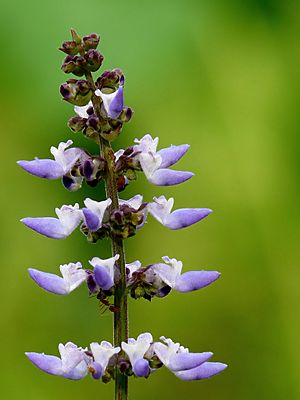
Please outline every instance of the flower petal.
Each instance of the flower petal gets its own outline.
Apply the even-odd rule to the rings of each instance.
[[[158,186],[170,186],[179,184],[184,182],[194,176],[195,175],[191,172],[185,171],[179,171],[166,169],[162,168],[164,169],[160,169],[156,170],[148,180],[152,183]]]
[[[46,355],[42,353],[28,352],[25,353],[25,354],[33,364],[37,366],[40,369],[49,374],[58,375],[62,375],[62,362],[59,357],[48,355]]]
[[[112,118],[117,118],[120,114],[124,107],[123,88],[121,85],[116,92],[116,93],[109,106],[108,115]]]
[[[56,179],[60,178],[65,174],[64,170],[61,165],[57,162],[53,160],[49,159],[35,159],[31,161],[21,160],[16,163],[26,171],[35,176],[47,179]]]
[[[63,239],[69,235],[65,231],[64,227],[58,219],[51,217],[29,217],[21,219],[22,223],[31,229],[47,237],[55,239]]]
[[[100,228],[101,224],[101,223],[98,217],[94,212],[87,208],[83,208],[82,210],[84,217],[84,221],[89,230],[93,232],[97,231]]]
[[[210,214],[212,210],[205,208],[185,208],[176,210],[166,217],[164,225],[169,228],[173,230],[181,229],[189,226],[196,223],[204,218]]]
[[[96,266],[94,269],[94,277],[96,282],[99,286],[101,288],[104,290],[109,290],[114,284],[114,283],[108,272],[106,268],[102,266]]]
[[[30,268],[28,269],[30,277],[43,289],[49,292],[54,293],[60,295],[65,295],[69,293],[67,289],[67,286],[63,278],[51,273],[48,273],[37,270],[37,269]]]
[[[88,371],[87,363],[83,360],[73,369],[67,372],[68,373],[63,373],[62,376],[68,379],[75,380],[79,380],[83,378],[87,375]]]
[[[161,168],[166,168],[174,164],[180,160],[187,151],[189,149],[190,145],[186,144],[175,146],[174,144],[167,148],[164,148],[158,151],[158,153],[162,158]]]
[[[190,353],[186,352],[188,353],[179,353],[172,355],[170,359],[168,364],[168,368],[173,371],[179,371],[191,369],[196,367],[207,361],[208,359],[212,357],[213,353],[209,352],[197,353]]]
[[[179,292],[188,292],[200,289],[209,285],[220,277],[220,273],[216,271],[207,271],[201,270],[203,271],[189,271],[184,273],[176,279],[175,287],[173,288]]]
[[[134,373],[137,377],[145,377],[149,375],[150,371],[149,363],[146,359],[140,358],[142,359],[137,360],[132,367],[132,369]]]
[[[227,366],[228,365],[222,363],[216,362],[206,362],[195,368],[187,370],[175,372],[175,374],[179,379],[188,381],[193,380],[199,380],[209,378],[219,373],[224,370]]]

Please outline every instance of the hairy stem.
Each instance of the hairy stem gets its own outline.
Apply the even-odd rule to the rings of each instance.
[[[113,326],[114,334],[114,346],[120,346],[122,341],[128,341],[128,313],[126,287],[126,280],[125,253],[123,240],[114,236],[111,240],[112,242],[112,251],[113,255],[119,254],[118,266],[120,273],[120,279],[115,285],[114,305],[115,305],[117,311],[114,312],[114,322]],[[114,162],[114,153],[109,142],[99,136],[100,155],[107,161],[107,172],[105,182],[106,197],[112,199],[112,209],[115,209],[119,207],[119,203]],[[116,368],[115,385],[115,400],[128,400],[128,378]],[[94,95],[93,94],[92,101],[94,110],[97,116],[100,120],[103,119],[101,115],[101,107],[100,98]],[[91,73],[87,71],[86,78],[91,84],[94,93],[96,89]]]

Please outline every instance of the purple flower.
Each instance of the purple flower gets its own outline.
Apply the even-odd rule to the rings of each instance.
[[[121,85],[115,92],[107,94],[102,92],[99,88],[95,91],[95,95],[102,98],[104,108],[108,116],[109,117],[115,119],[119,116],[122,111],[124,106],[123,93],[123,88]]]
[[[102,341],[100,344],[95,342],[91,343],[90,346],[94,361],[90,366],[90,371],[94,370],[91,375],[96,379],[98,379],[103,375],[112,356],[120,352],[120,347],[113,347],[110,343],[106,341]]]
[[[162,336],[161,339],[165,344],[158,342],[154,343],[154,351],[162,363],[179,378],[183,380],[196,380],[209,378],[225,369],[228,365],[221,363],[215,363],[207,362],[211,357],[214,354],[210,352],[196,353],[190,353],[188,349],[183,347],[178,343],[174,343],[173,341]]]
[[[86,153],[82,150],[78,148],[73,148],[67,149],[73,144],[72,140],[68,140],[66,143],[64,142],[59,143],[58,148],[51,147],[50,151],[54,157],[54,160],[50,159],[40,159],[36,158],[32,161],[28,161],[22,160],[17,162],[22,168],[31,174],[40,177],[48,179],[56,179],[60,178],[69,173],[78,160],[82,157],[86,156]]]
[[[79,206],[77,203],[73,206],[69,205],[63,205],[60,209],[56,207],[55,211],[58,217],[59,218],[47,217],[28,217],[21,220],[21,222],[31,229],[47,237],[55,239],[63,239],[70,235],[76,228],[80,223],[83,217],[82,212],[79,208]]]
[[[113,286],[114,286],[115,263],[119,258],[119,254],[118,254],[113,257],[106,259],[100,259],[99,257],[95,257],[91,260],[89,262],[94,268],[94,278],[99,287],[103,289],[104,290],[108,290]]]
[[[177,171],[168,169],[168,167],[174,164],[181,159],[188,149],[190,145],[171,146],[157,152],[156,150],[158,142],[158,138],[153,139],[148,133],[141,140],[135,139],[136,144],[133,151],[137,152],[136,158],[139,162],[144,173],[149,182],[159,186],[167,186],[176,185],[190,179],[194,174],[187,171]]]
[[[98,202],[93,200],[87,197],[84,201],[86,208],[83,208],[82,210],[84,218],[84,221],[89,230],[93,232],[97,231],[102,226],[102,222],[106,211],[107,209],[111,204],[111,200],[110,198],[106,200]]]
[[[85,350],[76,346],[73,342],[69,342],[65,345],[61,344],[58,346],[61,358],[55,356],[47,355],[43,353],[27,352],[25,353],[32,363],[45,372],[51,374],[65,377],[66,378],[76,380],[80,379],[87,375],[88,371],[88,364],[90,361],[90,357],[86,355]]]
[[[153,198],[154,202],[149,203],[147,207],[149,212],[163,225],[173,230],[181,229],[189,226],[199,221],[209,215],[213,211],[206,208],[188,208],[178,209],[172,212],[171,211],[173,207],[174,203],[173,197],[167,200],[165,196],[161,196],[157,198],[155,197]]]
[[[179,292],[188,292],[200,289],[204,287],[209,285],[219,278],[220,273],[216,271],[191,271],[181,274],[183,263],[179,261],[174,258],[169,258],[168,256],[164,256],[163,259],[164,263],[153,264],[150,270],[152,270],[156,276],[166,284],[172,288]]]
[[[60,270],[62,277],[54,274],[50,273],[43,272],[36,269],[30,268],[28,269],[30,277],[42,288],[47,291],[60,295],[64,295],[68,294],[78,287],[82,283],[87,279],[87,273],[82,267],[81,262],[73,263],[65,264],[60,266]]]
[[[121,346],[123,351],[128,355],[134,374],[139,377],[146,377],[149,375],[150,371],[149,363],[144,357],[151,345],[153,341],[152,335],[149,333],[143,333],[138,336],[136,340],[132,338],[128,338],[128,343],[122,342]]]

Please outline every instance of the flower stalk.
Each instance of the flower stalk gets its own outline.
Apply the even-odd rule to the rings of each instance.
[[[116,264],[120,273],[120,277],[119,281],[115,283],[114,304],[115,308],[114,312],[113,333],[113,338],[114,346],[120,346],[123,340],[125,343],[128,339],[128,308],[126,288],[126,263],[124,243],[123,239],[113,236],[111,238],[112,256],[119,254],[119,258]],[[105,187],[106,197],[112,199],[111,209],[119,209],[119,201],[116,176],[115,172],[114,153],[109,142],[100,136],[99,136],[97,140],[99,144],[100,156],[104,158],[107,166],[105,180]],[[115,374],[115,400],[128,400],[128,377],[121,373],[119,369],[116,369]],[[100,98],[93,94],[92,98],[92,102],[95,113],[100,121],[102,118],[100,108]],[[94,92],[97,90],[91,73],[88,70],[85,75],[87,80],[90,82]]]

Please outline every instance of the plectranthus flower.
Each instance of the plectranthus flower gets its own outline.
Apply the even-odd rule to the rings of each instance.
[[[62,376],[69,379],[77,380],[81,379],[87,375],[88,371],[88,365],[91,359],[85,352],[86,350],[76,346],[73,342],[69,342],[65,345],[61,344],[60,343],[58,347],[61,358],[57,357],[58,356],[46,355],[43,353],[27,352],[25,353],[32,363],[45,372],[49,374],[55,375]]]
[[[163,259],[164,263],[153,264],[149,270],[152,270],[157,277],[162,281],[173,289],[179,292],[188,292],[197,290],[207,286],[212,283],[220,277],[220,273],[216,271],[207,271],[203,270],[195,271],[189,271],[182,274],[181,273],[183,265],[182,261],[179,261],[174,258],[169,258],[168,256],[164,256]]]
[[[89,198],[88,198],[84,200],[84,203],[86,207],[82,209],[83,214],[85,223],[87,227],[91,232],[95,232],[101,228],[103,219],[105,215],[105,213],[107,209],[111,204],[111,200],[110,198],[106,200],[98,202],[93,200]]]
[[[141,140],[135,139],[135,143],[137,144],[125,151],[121,149],[115,153],[116,164],[119,169],[125,168],[125,175],[128,171],[128,170],[141,168],[149,182],[159,186],[169,186],[179,184],[189,179],[194,175],[193,172],[173,170],[167,168],[173,165],[182,158],[189,148],[189,145],[185,144],[177,146],[171,146],[157,151],[158,139],[157,137],[153,139],[148,133]]]
[[[207,362],[212,357],[213,353],[209,352],[197,353],[190,353],[188,349],[183,347],[178,343],[174,343],[173,341],[162,336],[161,339],[164,343],[156,342],[153,347],[155,353],[163,364],[181,380],[199,380],[209,378],[217,374],[225,369],[228,365],[218,362]]]
[[[188,149],[190,145],[172,146],[161,150],[157,152],[156,150],[158,143],[158,138],[153,139],[148,133],[141,140],[135,139],[136,144],[133,148],[134,152],[138,153],[136,157],[140,163],[142,169],[147,179],[152,183],[159,186],[167,186],[176,185],[189,179],[194,175],[193,172],[172,170],[168,169],[168,167],[174,164],[181,159]]]
[[[142,267],[141,262],[138,260],[126,265],[127,279],[127,286],[132,297],[136,299],[142,297],[150,301],[154,297],[164,297],[170,293],[171,289],[173,289],[179,292],[188,292],[197,290],[208,286],[220,277],[220,273],[216,271],[207,271],[203,270],[195,271],[189,271],[182,274],[181,273],[183,265],[182,262],[164,255],[162,258],[165,263],[157,263]]]
[[[170,198],[167,200],[165,196],[161,196],[157,198],[155,197],[153,198],[154,202],[149,203],[147,206],[149,213],[159,221],[163,225],[173,230],[181,229],[189,226],[201,220],[210,214],[213,210],[206,208],[186,208],[178,209],[172,212],[171,211],[173,207],[174,203],[174,198]]]
[[[103,340],[100,344],[95,342],[91,343],[90,346],[91,352],[93,356],[94,360],[89,366],[89,371],[91,372],[94,379],[98,379],[102,377],[106,369],[110,359],[116,354],[120,353],[120,347],[113,347],[111,343]]]
[[[43,272],[33,268],[28,269],[30,277],[42,288],[47,291],[60,295],[66,295],[73,291],[87,279],[87,273],[82,267],[81,262],[72,263],[60,265],[60,270],[62,277],[55,274]]]
[[[70,342],[65,345],[61,344],[58,347],[61,358],[43,353],[27,352],[25,353],[32,363],[45,372],[49,374],[61,376],[69,379],[76,380],[83,379],[89,372],[95,380],[103,376],[110,360],[114,355],[120,353],[120,347],[113,347],[108,341],[103,341],[99,343],[94,342],[90,344],[90,353],[87,348],[83,349]]]
[[[57,239],[63,239],[70,235],[76,228],[80,223],[83,217],[82,212],[79,208],[77,202],[74,206],[70,205],[63,205],[60,209],[58,208],[55,209],[58,218],[50,217],[30,217],[24,218],[20,221],[31,229],[41,234],[50,238]]]
[[[143,333],[138,336],[137,339],[131,338],[128,339],[128,343],[122,342],[121,346],[123,350],[129,358],[132,368],[133,373],[138,377],[145,377],[149,375],[150,371],[149,361],[144,358],[145,355],[148,351],[153,341],[153,336],[149,333]]]
[[[72,139],[65,142],[60,142],[57,148],[53,146],[50,149],[51,154],[54,156],[54,160],[50,159],[43,159],[35,158],[34,160],[28,161],[22,160],[17,162],[22,168],[31,174],[40,177],[48,179],[56,179],[61,178],[65,175],[68,174],[79,159],[87,157],[87,155],[82,149],[78,148],[69,148],[73,143]]]
[[[93,259],[88,262],[94,267],[94,277],[95,281],[101,289],[106,290],[111,289],[114,285],[114,276],[116,275],[115,264],[119,257],[119,253],[115,256],[107,259],[101,259],[98,257],[91,258]]]

